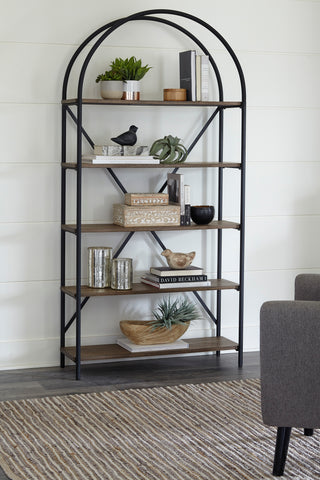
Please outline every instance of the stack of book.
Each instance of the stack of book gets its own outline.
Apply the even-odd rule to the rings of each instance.
[[[187,100],[192,101],[208,101],[209,97],[209,57],[206,55],[198,55],[195,50],[187,50],[189,51],[180,52],[179,55],[180,88],[185,88],[187,91]]]
[[[207,275],[205,275],[202,268],[194,266],[190,266],[180,270],[175,270],[169,267],[150,267],[150,273],[147,273],[141,277],[141,282],[152,286],[161,289],[179,288],[198,287],[210,286],[211,282],[207,279]]]

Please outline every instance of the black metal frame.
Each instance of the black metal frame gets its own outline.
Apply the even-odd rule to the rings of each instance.
[[[67,67],[63,83],[62,100],[67,100],[67,89],[71,71],[79,55],[88,44],[100,35],[91,48],[84,61],[79,76],[76,104],[77,110],[76,116],[67,104],[62,103],[62,150],[61,155],[62,163],[66,163],[67,114],[77,125],[77,165],[76,169],[77,181],[76,224],[76,311],[66,325],[65,293],[61,290],[61,348],[65,347],[65,333],[76,319],[76,378],[80,379],[81,355],[81,310],[87,302],[89,297],[81,301],[81,221],[82,175],[81,161],[82,151],[82,136],[86,139],[93,148],[94,143],[82,126],[82,112],[83,104],[82,97],[84,80],[87,67],[92,57],[100,45],[112,32],[129,22],[138,20],[159,22],[175,28],[193,40],[203,53],[209,56],[209,60],[217,82],[219,93],[219,101],[223,103],[223,86],[219,70],[209,51],[191,32],[173,21],[153,15],[171,15],[185,18],[197,23],[212,33],[222,44],[230,55],[238,73],[241,89],[241,154],[240,242],[239,287],[239,313],[238,364],[241,368],[243,361],[243,315],[244,293],[244,248],[245,234],[244,229],[245,207],[245,168],[246,146],[246,89],[244,76],[240,63],[231,47],[221,35],[212,27],[202,20],[192,15],[180,11],[167,9],[156,9],[143,11],[111,22],[103,26],[91,34],[78,48],[71,59]],[[223,163],[224,110],[228,106],[223,105],[217,107],[188,148],[189,153],[197,143],[217,115],[219,116],[219,162]],[[216,318],[195,290],[193,293],[216,325],[216,335],[221,336],[221,291],[217,290],[217,297]],[[62,225],[66,223],[66,169],[62,167],[61,184],[61,219]],[[62,228],[61,233],[61,286],[65,286],[66,237],[66,233]],[[220,166],[218,176],[218,220],[222,220],[223,208],[223,170]],[[222,230],[218,229],[217,260],[217,276],[221,279],[222,271]],[[126,189],[112,169],[108,168],[105,173],[111,175],[121,191],[125,193]],[[135,232],[130,232],[113,257],[117,257]],[[163,250],[165,246],[155,232],[150,232]],[[61,367],[65,366],[65,355],[61,352]],[[166,188],[166,181],[161,188],[160,192]]]

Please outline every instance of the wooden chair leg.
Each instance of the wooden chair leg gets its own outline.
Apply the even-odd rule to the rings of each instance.
[[[291,431],[291,427],[278,427],[277,432],[277,436],[275,452],[273,470],[273,476],[282,476],[284,473],[285,465],[287,454],[290,438]]]
[[[305,428],[304,431],[304,435],[307,436],[312,436],[313,434],[313,429]]]

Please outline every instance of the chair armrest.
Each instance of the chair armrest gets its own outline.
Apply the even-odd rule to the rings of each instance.
[[[305,300],[320,301],[320,274],[301,274],[296,276],[295,283],[295,300]]]
[[[262,304],[260,315],[260,344],[261,366],[261,398],[263,422],[269,425],[311,428],[320,427],[320,302],[310,301],[272,301]]]

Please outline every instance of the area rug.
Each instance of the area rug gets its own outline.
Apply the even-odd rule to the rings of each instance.
[[[137,389],[4,402],[0,402],[0,465],[11,480],[206,480],[273,479],[271,474],[275,441],[275,428],[263,426],[260,411],[260,380],[250,380]],[[293,430],[284,478],[307,480],[320,478],[320,467],[319,463],[320,441],[318,433],[311,437],[304,437],[301,431]]]

